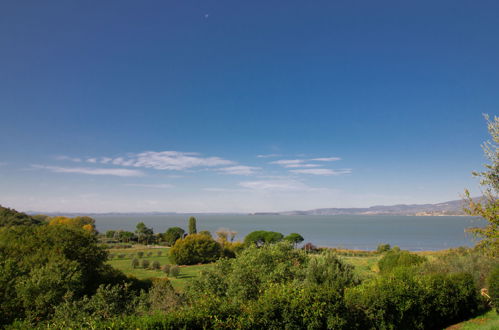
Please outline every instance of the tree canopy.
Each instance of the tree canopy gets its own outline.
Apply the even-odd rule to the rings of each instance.
[[[171,227],[167,229],[167,230],[163,235],[163,239],[169,246],[173,246],[178,239],[182,238],[185,233],[185,232],[182,228],[178,227]]]
[[[16,211],[16,210],[0,206],[0,227],[6,226],[29,225],[37,225],[43,222],[30,216],[24,213]]]
[[[477,201],[472,199],[468,190],[465,191],[466,199],[468,206],[464,209],[469,215],[482,217],[489,222],[485,228],[471,228],[470,230],[479,240],[477,247],[484,250],[488,254],[495,257],[499,256],[499,184],[499,117],[494,117],[493,121],[486,114],[487,127],[492,140],[487,141],[482,145],[485,155],[490,163],[484,165],[485,170],[481,172],[473,172],[473,175],[480,178],[480,183],[483,189],[483,198]]]
[[[256,244],[254,245],[261,246],[267,244],[274,243],[278,242],[282,240],[284,236],[280,233],[279,232],[259,230],[260,231],[254,231],[249,234],[245,237],[244,242],[247,245]]]

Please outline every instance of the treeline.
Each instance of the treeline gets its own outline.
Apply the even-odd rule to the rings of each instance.
[[[102,287],[92,296],[81,299],[69,299],[56,306],[50,318],[36,325],[40,327],[77,328],[83,325],[93,328],[126,329],[199,329],[204,328],[267,329],[438,329],[474,316],[486,307],[487,302],[479,293],[481,275],[489,273],[492,261],[483,259],[477,264],[476,251],[456,251],[442,258],[431,261],[405,251],[390,250],[379,260],[382,270],[378,276],[368,279],[359,277],[352,266],[346,264],[331,251],[325,251],[319,254],[310,254],[285,242],[275,244],[253,245],[241,251],[235,259],[219,259],[212,268],[190,283],[183,293],[175,292],[167,279],[154,280],[150,291],[135,295],[125,286],[114,286]],[[455,268],[462,261],[469,263],[467,267],[460,269]],[[490,275],[487,281],[495,280]],[[26,326],[26,322],[18,324]]]

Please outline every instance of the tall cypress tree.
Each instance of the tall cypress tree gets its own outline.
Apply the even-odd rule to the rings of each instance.
[[[189,234],[195,234],[197,233],[196,224],[196,218],[194,217],[190,217],[189,220],[188,228],[189,230]]]

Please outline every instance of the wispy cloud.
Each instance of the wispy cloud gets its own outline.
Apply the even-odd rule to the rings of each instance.
[[[137,187],[148,188],[152,188],[163,189],[175,187],[171,184],[125,184],[125,186]]]
[[[300,169],[290,170],[290,172],[298,174],[322,175],[326,176],[335,175],[350,174],[352,170],[348,169],[336,170],[330,169],[320,168],[317,168],[313,169]]]
[[[286,165],[282,165],[286,168],[313,168],[320,167],[323,165],[317,164],[284,164]]]
[[[107,175],[123,177],[137,177],[145,175],[142,171],[136,170],[127,169],[111,168],[99,168],[77,167],[62,167],[54,166],[36,165],[32,165],[32,167],[40,169],[48,170],[52,172],[59,173],[72,173],[92,175]]]
[[[304,183],[297,180],[291,179],[277,179],[273,180],[268,180],[246,181],[241,182],[238,184],[242,187],[253,190],[274,191],[293,191],[308,190],[311,188]]]
[[[126,157],[122,157],[112,158],[104,157],[100,159],[100,163],[107,164],[111,163],[115,165],[133,167],[138,167],[151,168],[159,170],[185,170],[198,167],[213,167],[231,165],[235,164],[235,162],[217,157],[202,157],[197,153],[173,151],[163,151],[159,152],[151,151],[148,151],[136,154],[131,154]]]
[[[237,175],[252,175],[256,173],[257,171],[261,169],[262,168],[249,166],[239,165],[235,165],[237,166],[232,166],[223,168],[219,168],[218,171],[219,171],[226,174]]]
[[[270,162],[270,164],[275,164],[284,166],[292,164],[300,164],[305,162],[307,160],[303,159],[286,159],[284,160],[279,160]]]
[[[89,158],[85,160],[87,161],[85,162],[92,163],[97,163],[97,159],[95,158]]]
[[[57,156],[55,157],[57,160],[64,161],[79,162],[77,163],[82,162],[82,159],[80,158],[72,157],[61,155],[62,156]]]
[[[310,159],[310,161],[314,161],[329,162],[338,161],[342,159],[339,157],[326,157],[324,158],[316,158]]]
[[[258,155],[255,157],[260,158],[270,158],[279,157],[282,155],[278,154],[262,154]]]

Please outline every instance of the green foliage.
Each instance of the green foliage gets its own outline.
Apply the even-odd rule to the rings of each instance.
[[[309,285],[317,285],[321,286],[334,287],[339,290],[356,285],[360,282],[354,272],[353,266],[346,264],[339,259],[335,254],[329,251],[325,251],[322,255],[310,259],[304,271],[305,277],[303,281]]]
[[[137,235],[138,241],[140,243],[146,244],[150,244],[152,242],[153,236],[154,233],[152,228],[148,228],[143,222],[139,222],[136,226],[135,234]]]
[[[289,242],[295,245],[296,245],[304,241],[304,239],[300,234],[296,233],[292,233],[283,238],[285,239],[284,240]]]
[[[146,259],[142,259],[141,266],[142,264],[142,268],[146,269],[149,268],[150,262],[150,261]]]
[[[138,258],[142,258],[144,256],[144,252],[143,251],[139,251],[138,253],[137,251],[137,256]]]
[[[379,244],[377,247],[377,248],[376,252],[382,254],[380,253],[384,253],[390,251],[391,247],[390,244]]]
[[[116,233],[116,231],[114,230],[107,230],[105,234],[106,237],[109,238],[114,238],[114,237]]]
[[[420,276],[404,268],[400,268],[392,273],[377,277],[356,287],[346,290],[346,303],[357,328],[374,329],[415,329],[440,328],[467,318],[477,312],[479,305],[479,299],[472,278],[469,274],[454,274],[450,275],[436,274]]]
[[[212,236],[211,232],[206,230],[201,231],[199,233],[200,235],[204,235],[209,237],[211,238]]]
[[[168,312],[176,308],[181,304],[182,300],[179,294],[176,293],[168,279],[163,278],[153,280],[152,286],[148,293],[147,297],[147,301],[149,305],[149,310],[154,312],[155,311]]]
[[[196,223],[196,218],[194,217],[190,217],[188,221],[188,223],[189,235],[198,233],[197,232]]]
[[[132,268],[138,268],[139,264],[139,260],[137,258],[133,258],[135,259],[132,259],[131,264]]]
[[[113,281],[124,275],[118,272],[109,270],[109,266],[104,264],[108,253],[98,245],[97,237],[93,234],[80,228],[72,226],[43,226],[17,226],[0,228],[0,253],[2,261],[0,265],[0,282],[10,284],[11,288],[0,288],[0,295],[4,298],[0,302],[0,319],[3,324],[12,321],[12,317],[45,318],[53,311],[54,306],[58,304],[66,294],[72,293],[76,296],[93,293],[99,284],[108,281]],[[11,279],[6,278],[7,274]]]
[[[498,314],[499,312],[499,264],[496,264],[490,273],[488,279],[488,291],[491,298],[492,305],[495,309]]]
[[[180,274],[180,268],[178,266],[174,265],[175,266],[171,266],[169,271],[169,275],[173,277],[178,277]]]
[[[499,162],[499,117],[495,117],[491,121],[486,114],[487,125],[488,131],[492,138],[492,141],[487,141],[482,145],[485,155],[491,164],[484,164],[486,170],[481,172],[473,172],[473,175],[480,178],[480,183],[483,188],[483,197],[478,201],[471,199],[469,191],[465,190],[465,195],[468,206],[465,210],[469,215],[483,217],[489,224],[483,228],[471,228],[470,231],[479,239],[477,246],[493,257],[499,257]]]
[[[156,260],[152,262],[151,267],[151,268],[155,270],[159,270],[161,267],[160,263],[158,263],[160,262]]]
[[[0,204],[0,227],[8,226],[31,225],[38,225],[42,223],[42,221],[33,217],[29,216],[24,213],[16,211],[16,210],[3,207]]]
[[[96,323],[121,316],[128,315],[134,315],[138,305],[141,303],[140,299],[130,287],[130,285],[124,284],[119,285],[100,285],[95,294],[91,296],[86,296],[81,299],[75,299],[71,296],[67,297],[64,302],[57,306],[52,318],[46,324],[46,328],[81,328],[83,324]]]
[[[408,251],[397,251],[391,250],[380,259],[378,263],[379,268],[382,273],[389,272],[398,267],[402,267],[415,266],[420,264],[424,262],[426,258],[419,256]]]
[[[178,239],[182,238],[185,233],[185,232],[182,228],[178,227],[170,227],[163,235],[163,239],[168,245],[169,246],[173,246]]]
[[[171,265],[167,264],[163,265],[161,269],[164,273],[168,275],[170,273]]]
[[[220,244],[212,239],[212,238],[205,235],[197,234],[190,234],[186,238],[178,240],[170,250],[170,256],[175,263],[183,265],[189,265],[201,263],[207,263],[212,262],[220,258],[222,251]]]
[[[284,236],[280,233],[271,231],[265,231],[261,230],[259,231],[254,231],[247,235],[244,240],[245,245],[249,246],[250,245],[254,245],[261,246],[265,244],[277,243],[278,242],[282,240]]]

